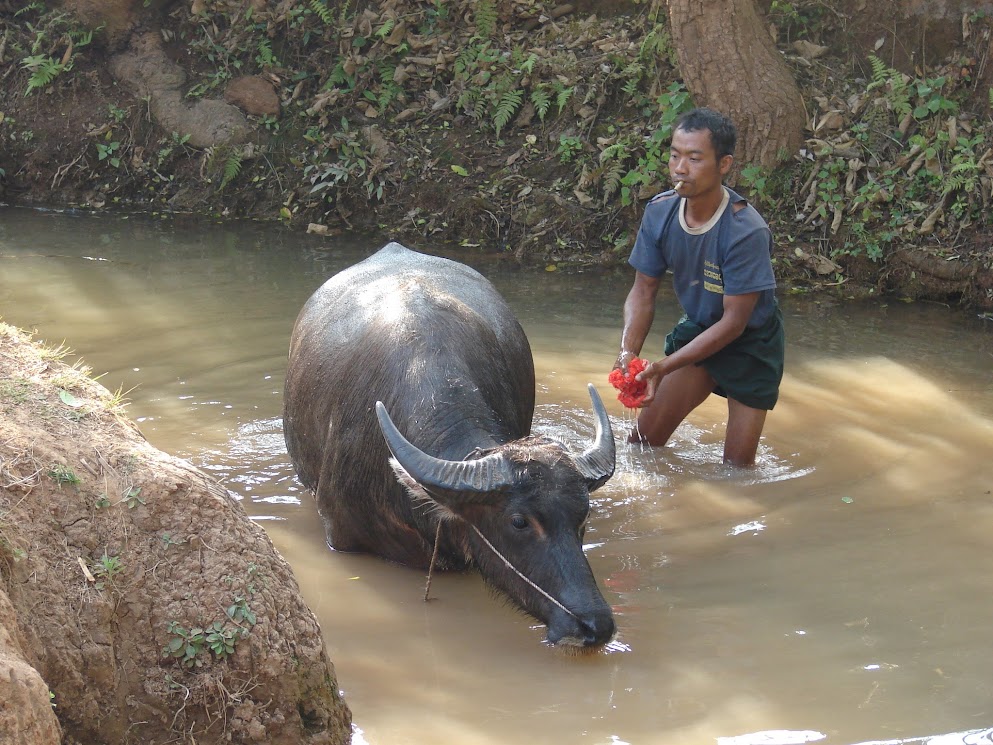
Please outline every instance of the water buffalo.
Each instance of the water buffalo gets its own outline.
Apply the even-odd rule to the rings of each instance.
[[[331,544],[336,550],[370,552],[406,565],[428,568],[437,544],[434,566],[440,569],[478,568],[484,580],[546,626],[549,643],[597,649],[615,634],[614,620],[583,553],[582,540],[590,510],[589,493],[607,481],[616,467],[614,444],[608,415],[593,387],[589,387],[597,420],[594,441],[586,451],[573,458],[559,442],[530,434],[535,398],[534,366],[527,338],[506,302],[486,279],[467,266],[390,243],[372,256],[332,277],[311,296],[298,316],[292,335],[284,396],[283,424],[288,451],[301,482],[314,493]]]

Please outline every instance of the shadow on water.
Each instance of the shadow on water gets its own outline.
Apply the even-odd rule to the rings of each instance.
[[[614,400],[605,379],[616,352],[619,316],[629,277],[625,272],[525,273],[471,256],[509,299],[530,337],[538,378],[535,430],[581,450],[593,433],[587,382],[597,383],[610,411],[618,444],[618,474],[594,496],[585,552],[617,617],[620,635],[608,653],[576,658],[543,646],[544,630],[492,596],[475,573],[436,575],[426,604],[423,574],[369,557],[330,551],[312,499],[297,484],[281,438],[281,396],[289,332],[303,301],[326,278],[382,244],[357,235],[331,241],[253,225],[179,224],[0,210],[0,312],[4,321],[32,329],[49,342],[67,341],[111,388],[132,389],[130,413],[155,446],[193,461],[225,483],[288,559],[321,626],[358,728],[355,742],[382,745],[539,743],[781,745],[804,742],[914,744],[989,743],[993,712],[990,578],[993,574],[993,333],[979,321],[936,308],[786,298],[787,372],[780,403],[769,418],[756,469],[729,469],[720,463],[727,407],[716,397],[697,410],[664,449],[625,444],[634,416]],[[648,349],[660,350],[664,326],[678,316],[673,298],[665,296]]]

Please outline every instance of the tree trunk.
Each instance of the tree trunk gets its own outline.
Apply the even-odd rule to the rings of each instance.
[[[707,106],[730,116],[737,126],[739,137],[735,159],[738,167],[750,163],[771,167],[795,154],[802,143],[806,116],[800,91],[752,0],[668,0],[670,27],[681,74],[697,105]]]

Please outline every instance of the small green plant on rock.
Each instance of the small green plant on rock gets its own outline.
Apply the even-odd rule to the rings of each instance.
[[[583,148],[582,140],[578,137],[565,135],[560,135],[557,151],[560,163],[569,163],[575,160],[578,155],[582,152]]]
[[[115,577],[125,569],[118,556],[109,556],[106,551],[93,566],[91,570],[93,575],[97,580],[94,585],[97,589],[103,589],[109,584],[113,584]]]
[[[162,650],[163,657],[170,657],[178,661],[180,665],[188,669],[202,666],[204,661],[200,654],[205,644],[204,629],[196,627],[186,629],[175,621],[170,621],[167,628],[168,633],[173,636]]]
[[[177,540],[175,537],[168,533],[164,533],[160,535],[160,537],[167,551],[171,546],[177,546],[182,545],[186,543],[186,541],[181,539]]]
[[[80,480],[71,467],[61,464],[53,464],[48,471],[48,476],[60,486],[63,484],[70,484],[74,486],[79,484]]]
[[[15,563],[23,560],[27,558],[27,552],[22,548],[11,543],[6,536],[3,536],[2,529],[6,526],[0,521],[0,560],[6,559],[7,557]]]
[[[115,168],[119,167],[121,163],[121,159],[116,154],[122,144],[118,141],[111,141],[106,143],[95,143],[99,161],[107,161]]]
[[[216,621],[207,628],[205,635],[205,642],[217,658],[221,660],[225,659],[234,653],[237,641],[246,637],[248,633],[246,629],[226,629],[221,621]]]
[[[255,614],[249,607],[246,599],[241,596],[236,596],[232,605],[228,607],[226,612],[229,618],[236,622],[245,622],[252,626],[256,625],[257,619]]]
[[[223,660],[234,654],[238,642],[248,637],[251,629],[240,625],[231,628],[223,621],[215,621],[204,627],[194,627],[187,629],[176,621],[170,621],[167,627],[168,633],[172,635],[162,652],[162,657],[170,657],[178,661],[184,668],[191,669],[203,666],[207,661],[209,651],[218,660]],[[227,609],[227,617],[236,624],[240,621],[246,622],[250,627],[255,625],[256,619],[243,597],[235,597],[235,603]]]
[[[144,499],[140,497],[141,487],[131,487],[125,494],[122,499],[127,505],[129,509],[134,509],[140,505],[144,505],[145,503]]]

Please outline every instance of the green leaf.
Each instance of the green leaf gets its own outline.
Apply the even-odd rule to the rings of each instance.
[[[451,170],[458,175],[464,177],[468,176],[468,172],[464,167],[457,165],[451,165]]]
[[[83,402],[78,399],[69,392],[63,389],[59,389],[59,398],[68,406],[75,408],[82,406]]]

